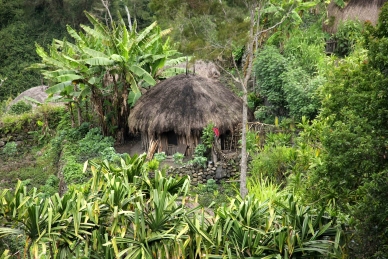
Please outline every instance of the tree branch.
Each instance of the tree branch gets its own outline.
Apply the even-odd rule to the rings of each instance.
[[[103,5],[106,9],[110,19],[110,23],[112,26],[113,21],[109,8],[109,0],[106,1],[102,0],[101,1]]]
[[[127,6],[125,4],[125,8],[127,15],[128,19],[128,23],[129,29],[132,33],[132,28],[131,17]]]

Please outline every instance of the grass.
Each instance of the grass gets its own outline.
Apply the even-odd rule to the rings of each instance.
[[[35,148],[30,149],[24,148],[11,157],[8,157],[3,154],[0,155],[0,161],[2,161],[0,164],[0,189],[13,188],[16,184],[18,180],[24,181],[28,181],[29,185],[35,187],[39,188],[40,186],[44,185],[49,176],[55,173],[55,169],[52,164],[51,161],[39,155],[41,152],[39,149]]]
[[[229,200],[239,195],[239,189],[238,183],[234,182],[230,183],[223,182],[220,184],[205,184],[198,184],[198,186],[192,186],[190,192],[190,196],[194,197],[197,196],[198,198],[198,203],[205,208],[210,206],[214,209],[216,209],[224,203],[229,203]]]

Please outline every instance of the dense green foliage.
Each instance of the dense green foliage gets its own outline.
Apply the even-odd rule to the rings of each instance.
[[[362,24],[359,22],[350,20],[344,22],[340,24],[336,33],[334,36],[334,40],[336,41],[336,48],[334,52],[339,56],[343,57],[348,55],[353,51],[356,44],[361,39],[362,35],[361,33],[363,29]]]
[[[111,25],[105,25],[93,15],[85,13],[93,27],[81,25],[83,32],[78,32],[67,25],[67,30],[75,42],[74,44],[67,41],[54,40],[47,53],[41,46],[37,45],[37,53],[42,58],[42,62],[30,66],[41,70],[44,77],[54,83],[46,92],[52,96],[51,100],[66,102],[73,119],[72,109],[78,109],[78,126],[83,121],[81,108],[88,104],[93,107],[104,135],[108,135],[116,137],[119,132],[128,132],[127,123],[130,108],[141,95],[141,88],[148,88],[156,84],[156,79],[170,76],[185,70],[168,68],[163,70],[164,66],[171,65],[182,60],[171,61],[172,56],[179,54],[170,47],[169,41],[161,38],[170,31],[161,31],[155,22],[139,33],[137,32],[136,23],[128,29],[123,19],[118,22],[111,21]]]
[[[75,188],[71,188],[62,196],[55,194],[51,196],[45,196],[33,189],[29,191],[20,181],[13,191],[6,189],[0,193],[1,202],[0,209],[0,237],[11,235],[23,236],[25,240],[24,256],[38,258],[64,258],[75,257],[92,258],[97,257],[114,258],[195,258],[199,256],[209,258],[216,256],[242,258],[249,256],[273,258],[299,258],[304,255],[313,258],[329,257],[334,259],[341,255],[339,244],[341,232],[334,221],[324,215],[324,211],[317,211],[300,205],[290,196],[279,197],[275,202],[260,199],[252,195],[243,200],[235,199],[217,209],[214,217],[198,207],[193,209],[185,203],[193,203],[188,195],[189,180],[185,178],[180,179],[166,178],[160,171],[156,173],[154,179],[149,179],[144,162],[145,155],[131,157],[127,155],[120,159],[120,165],[106,162],[91,163],[92,178],[86,183]]]
[[[216,57],[219,55],[228,55],[235,45],[238,50],[244,46],[249,23],[245,18],[249,15],[246,7],[242,1],[220,1],[216,0],[202,1],[197,0],[193,1],[175,1],[177,0],[166,1],[150,0],[150,9],[154,12],[159,23],[163,26],[173,28],[172,38],[179,44],[179,50],[186,54],[192,55],[193,53],[199,57]]]
[[[35,53],[35,42],[43,46],[51,44],[53,38],[63,39],[66,35],[66,26],[68,25],[75,29],[79,29],[80,24],[89,24],[83,11],[88,11],[100,18],[105,20],[109,17],[106,9],[100,0],[62,0],[52,1],[2,0],[0,3],[0,79],[6,79],[4,83],[0,88],[0,101],[4,100],[11,96],[15,97],[19,93],[32,87],[42,84],[48,84],[51,82],[46,81],[36,72],[30,70],[26,70],[31,64],[39,61],[39,57]],[[151,22],[152,15],[147,5],[149,0],[109,0],[108,3],[111,15],[115,20],[120,16],[127,20],[129,18],[125,9],[126,6],[130,14],[132,23],[136,19],[141,29],[152,23]]]
[[[256,54],[249,103],[259,121],[277,124],[270,127],[273,133],[248,131],[247,146],[250,157],[248,184],[249,195],[243,200],[236,193],[232,184],[224,183],[218,186],[213,178],[205,184],[189,189],[190,180],[166,178],[159,170],[160,161],[166,158],[165,154],[156,154],[153,160],[145,162],[144,157],[117,154],[113,147],[113,139],[102,135],[115,135],[125,123],[130,107],[141,94],[140,88],[148,89],[158,80],[167,76],[162,68],[175,53],[175,46],[187,54],[236,62],[237,66],[244,64],[247,54],[245,47],[249,27],[249,1],[190,0],[184,1],[108,0],[110,13],[98,0],[0,1],[0,45],[5,47],[0,53],[0,120],[0,136],[29,129],[37,146],[29,150],[8,139],[0,154],[2,163],[0,199],[0,255],[5,248],[24,257],[45,258],[198,258],[384,258],[387,253],[387,171],[388,107],[386,103],[388,66],[388,4],[383,7],[377,26],[350,21],[343,23],[332,38],[321,31],[324,2],[311,11],[311,2],[299,1],[297,13],[290,12],[291,19],[274,30],[263,33],[255,44]],[[22,102],[7,109],[9,96],[42,82],[52,84],[49,92],[66,103],[66,109],[41,107],[31,113]],[[278,23],[287,12],[289,1],[262,1],[266,8],[262,9],[259,29]],[[198,145],[191,163],[205,167],[215,138],[210,124],[204,131],[202,145]],[[44,81],[40,80],[38,75],[23,69],[38,61],[33,42],[38,42],[39,67],[45,66]],[[334,55],[327,57],[324,52],[325,39],[334,38],[338,43]],[[155,18],[162,28],[172,27],[171,40],[161,38],[171,30],[161,30],[152,22]],[[176,163],[182,164],[183,155],[178,153],[173,156]],[[66,27],[71,39],[64,38]],[[17,178],[22,180],[14,188]]]

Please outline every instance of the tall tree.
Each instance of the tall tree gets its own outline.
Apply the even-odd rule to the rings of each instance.
[[[241,83],[243,91],[243,100],[244,104],[243,108],[242,121],[241,161],[240,184],[240,193],[242,197],[245,197],[247,193],[246,179],[247,171],[246,129],[247,123],[247,107],[248,83],[251,77],[254,59],[256,51],[274,29],[278,27],[287,20],[298,24],[301,20],[299,14],[300,10],[311,8],[317,4],[317,2],[305,2],[291,0],[287,1],[253,0],[244,1],[246,7],[250,12],[249,18],[250,24],[249,28],[248,39],[245,50],[246,56],[243,68],[243,76],[239,75],[239,82]]]

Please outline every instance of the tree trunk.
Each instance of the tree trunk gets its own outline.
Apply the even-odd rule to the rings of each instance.
[[[78,126],[79,126],[81,125],[83,120],[82,119],[82,114],[81,107],[79,103],[77,103],[77,108],[78,122]]]
[[[247,90],[245,86],[243,88],[243,111],[242,130],[241,159],[241,163],[240,168],[241,166],[240,179],[240,194],[243,199],[246,196],[248,192],[246,183],[247,171],[247,158],[246,141],[246,137],[247,121],[248,123],[247,116],[247,105],[246,107],[247,99]]]
[[[73,115],[72,103],[68,103],[67,106],[68,104],[68,108],[70,113],[71,123],[71,127],[74,128],[75,126],[74,113]]]
[[[242,82],[243,94],[243,110],[242,128],[241,151],[240,177],[240,194],[243,199],[248,193],[246,182],[247,172],[247,160],[246,139],[247,131],[246,133],[248,119],[247,94],[248,81],[250,78],[252,72],[254,51],[254,45],[257,35],[254,35],[255,19],[255,15],[256,9],[258,5],[257,2],[250,7],[250,21],[251,23],[249,33],[249,38],[247,46],[247,52],[246,67],[244,79]]]

